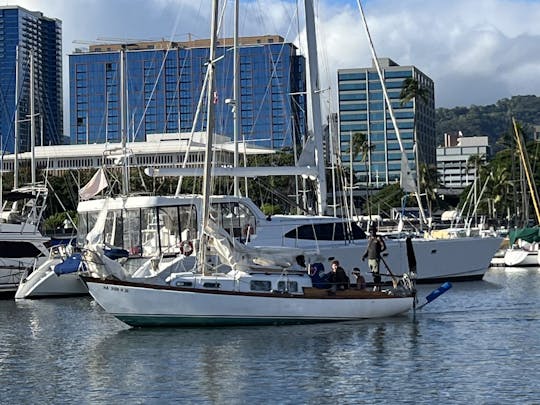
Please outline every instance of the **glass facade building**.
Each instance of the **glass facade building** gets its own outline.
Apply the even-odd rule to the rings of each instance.
[[[29,119],[30,109],[30,71],[29,56],[32,51],[34,55],[34,113],[39,114],[36,118],[36,146],[42,143],[45,145],[61,143],[63,131],[62,60],[61,20],[45,17],[40,12],[32,11],[16,6],[0,6],[0,135],[3,151],[14,152],[15,130],[15,111],[18,110],[19,124],[19,151],[30,151],[31,140],[30,135],[31,131]]]
[[[129,141],[144,141],[147,134],[191,132],[206,72],[209,52],[208,40],[198,40],[189,42],[144,42],[133,44],[103,44],[90,46],[89,50],[77,50],[69,56],[70,86],[70,136],[72,144],[118,142],[121,137],[120,49],[124,49],[126,69],[126,130]],[[305,107],[305,61],[294,46],[278,36],[241,37],[239,52],[241,119],[240,139],[262,146],[278,148],[290,147],[294,138],[299,139],[304,135],[306,126]],[[216,133],[233,138],[234,128],[233,72],[234,64],[232,40],[224,38],[216,51],[216,91],[213,97],[216,109]],[[205,131],[206,107],[203,101],[196,131]]]
[[[347,168],[350,164],[350,143],[354,133],[359,132],[364,134],[371,148],[364,157],[361,153],[354,157],[352,164],[355,175],[360,184],[378,188],[386,184],[399,181],[401,174],[401,154],[398,141],[385,100],[377,69],[373,66],[369,68],[347,69],[338,70],[339,120],[339,129],[341,160]],[[384,81],[397,123],[403,146],[413,173],[416,172],[417,162],[422,162],[428,165],[436,165],[434,84],[430,78],[413,66],[401,66],[387,58],[380,58],[379,63],[384,77]],[[411,77],[417,80],[420,86],[427,90],[426,98],[418,98],[402,105],[400,97],[404,80]]]

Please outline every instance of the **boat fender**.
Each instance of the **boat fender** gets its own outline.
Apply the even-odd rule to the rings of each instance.
[[[190,241],[182,241],[179,246],[180,252],[182,254],[185,256],[190,256],[193,252],[193,243]]]

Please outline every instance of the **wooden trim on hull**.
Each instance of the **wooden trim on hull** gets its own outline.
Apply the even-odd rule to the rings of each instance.
[[[111,314],[121,321],[132,327],[219,327],[242,326],[270,326],[293,325],[353,321],[357,321],[361,319],[343,319],[335,318],[331,319],[325,318],[308,318],[304,319],[292,318],[273,318],[269,317],[265,318],[261,317],[254,318],[250,317],[243,318],[233,317],[229,318],[221,317],[191,317],[151,316],[147,315],[143,316],[138,316],[115,314]],[[396,316],[404,315],[402,314]]]

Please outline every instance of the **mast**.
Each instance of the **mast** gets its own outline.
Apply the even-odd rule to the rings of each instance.
[[[523,168],[529,188],[531,195],[531,197],[535,211],[537,222],[540,225],[540,204],[538,196],[538,192],[533,178],[531,174],[532,172],[528,155],[527,151],[526,151],[523,139],[518,129],[516,121],[514,117],[512,117],[512,121],[514,129],[516,140],[517,146],[518,144],[519,153]]]
[[[19,104],[19,73],[19,47],[17,44],[16,49],[16,59],[15,82],[15,114],[14,137],[14,189],[18,189],[18,176],[19,168],[18,157],[19,135],[19,114],[18,110]]]
[[[121,145],[123,157],[122,178],[122,191],[123,195],[127,195],[129,192],[129,182],[128,161],[128,157],[126,148],[127,136],[127,111],[126,88],[126,81],[125,50],[123,47],[120,51],[120,91],[121,95],[120,99],[121,127]]]
[[[207,136],[204,166],[203,183],[202,216],[202,232],[200,240],[201,241],[198,252],[199,265],[205,275],[206,253],[206,237],[205,233],[209,220],[210,204],[211,182],[213,134],[214,128],[214,105],[213,101],[214,97],[214,73],[215,51],[217,40],[218,0],[212,0],[211,35],[208,65],[208,71],[207,75],[208,79],[207,88]]]
[[[318,205],[318,213],[323,216],[327,207],[327,191],[323,142],[319,81],[318,72],[317,46],[313,4],[313,0],[304,0],[306,24],[306,31],[308,55],[308,68],[307,70],[309,78],[308,85],[308,101],[311,107],[312,114],[308,114],[308,128],[312,129],[315,141],[315,161],[318,171],[317,193]]]
[[[401,137],[397,123],[386,87],[384,80],[384,78],[372,40],[362,6],[360,0],[356,0],[358,5],[371,52],[373,59],[379,78],[384,97],[391,119],[399,146],[402,157],[401,161],[402,171],[406,169],[408,175],[409,166],[408,159],[403,146]],[[423,223],[427,223],[424,213],[418,189],[417,188],[414,192],[419,208],[420,213]],[[415,184],[414,189],[418,186]],[[402,177],[402,185],[404,181]]]
[[[233,136],[234,146],[233,167],[238,167],[239,161],[239,153],[238,144],[240,132],[241,97],[240,90],[240,71],[239,67],[240,63],[238,38],[239,32],[239,4],[240,0],[235,0],[234,25],[234,45],[233,43],[234,51],[233,50],[234,58],[234,70],[233,68],[234,86],[233,93],[234,103],[233,107],[234,113],[233,115],[234,119],[234,132]],[[233,177],[234,185],[234,196],[240,196],[239,181],[239,177]]]
[[[34,78],[34,50],[30,50],[30,112],[31,134],[30,133],[31,141],[31,183],[34,187],[36,183],[36,179],[35,148],[35,108],[34,93],[35,89]]]

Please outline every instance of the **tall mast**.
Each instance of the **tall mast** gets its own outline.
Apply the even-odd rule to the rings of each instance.
[[[212,157],[214,122],[214,73],[215,51],[217,40],[218,0],[212,0],[211,39],[209,53],[208,67],[207,100],[207,121],[206,125],[207,135],[205,157],[204,165],[203,186],[202,217],[202,227],[201,242],[198,253],[199,265],[205,275],[206,253],[206,237],[204,233],[208,225],[209,220],[210,204],[211,183]]]
[[[120,88],[121,96],[120,100],[121,126],[121,144],[123,157],[122,178],[122,191],[123,195],[127,195],[129,191],[128,157],[126,148],[127,136],[127,115],[126,82],[125,49],[120,49]]]
[[[35,111],[34,92],[35,88],[34,79],[34,50],[30,50],[30,113],[31,133],[30,135],[31,139],[31,183],[33,187],[36,183],[36,179],[35,148]]]
[[[241,101],[240,86],[240,71],[239,67],[240,63],[238,38],[239,32],[239,4],[240,0],[235,0],[234,23],[234,45],[233,43],[234,51],[233,50],[234,58],[234,67],[233,71],[234,81],[233,85],[234,85],[233,93],[234,103],[233,107],[234,111],[233,118],[234,116],[234,132],[233,137],[234,149],[233,166],[238,168],[239,160],[239,151],[238,144],[240,132]],[[234,186],[234,196],[240,196],[239,181],[239,176],[233,176]]]
[[[15,103],[14,142],[14,188],[17,189],[18,187],[18,178],[19,166],[18,157],[19,135],[19,110],[18,112],[19,104],[19,54],[19,46],[16,46],[16,59],[15,82]]]
[[[519,150],[519,154],[522,164],[531,195],[531,197],[535,211],[537,222],[540,225],[540,203],[537,189],[536,184],[532,175],[531,174],[532,172],[529,159],[522,136],[518,128],[517,123],[514,117],[512,117],[512,121],[517,145]]]
[[[387,90],[384,78],[372,40],[363,9],[360,0],[356,0],[359,8],[365,31],[369,44],[370,50],[372,54],[374,64],[378,74],[383,94],[391,119],[399,146],[402,157],[401,161],[402,171],[406,168],[408,174],[409,165],[407,156],[404,149],[400,133]],[[423,223],[427,223],[423,209],[418,189],[417,188],[417,184],[414,185],[416,189],[414,193],[418,204],[420,213]],[[403,186],[403,179],[402,177],[402,188]]]
[[[325,164],[323,145],[323,140],[319,82],[318,69],[317,46],[313,4],[313,0],[304,0],[305,10],[308,59],[308,75],[309,77],[307,93],[311,112],[308,116],[308,128],[312,129],[315,141],[315,161],[318,171],[317,195],[318,201],[318,214],[324,214],[327,207],[327,192]]]

